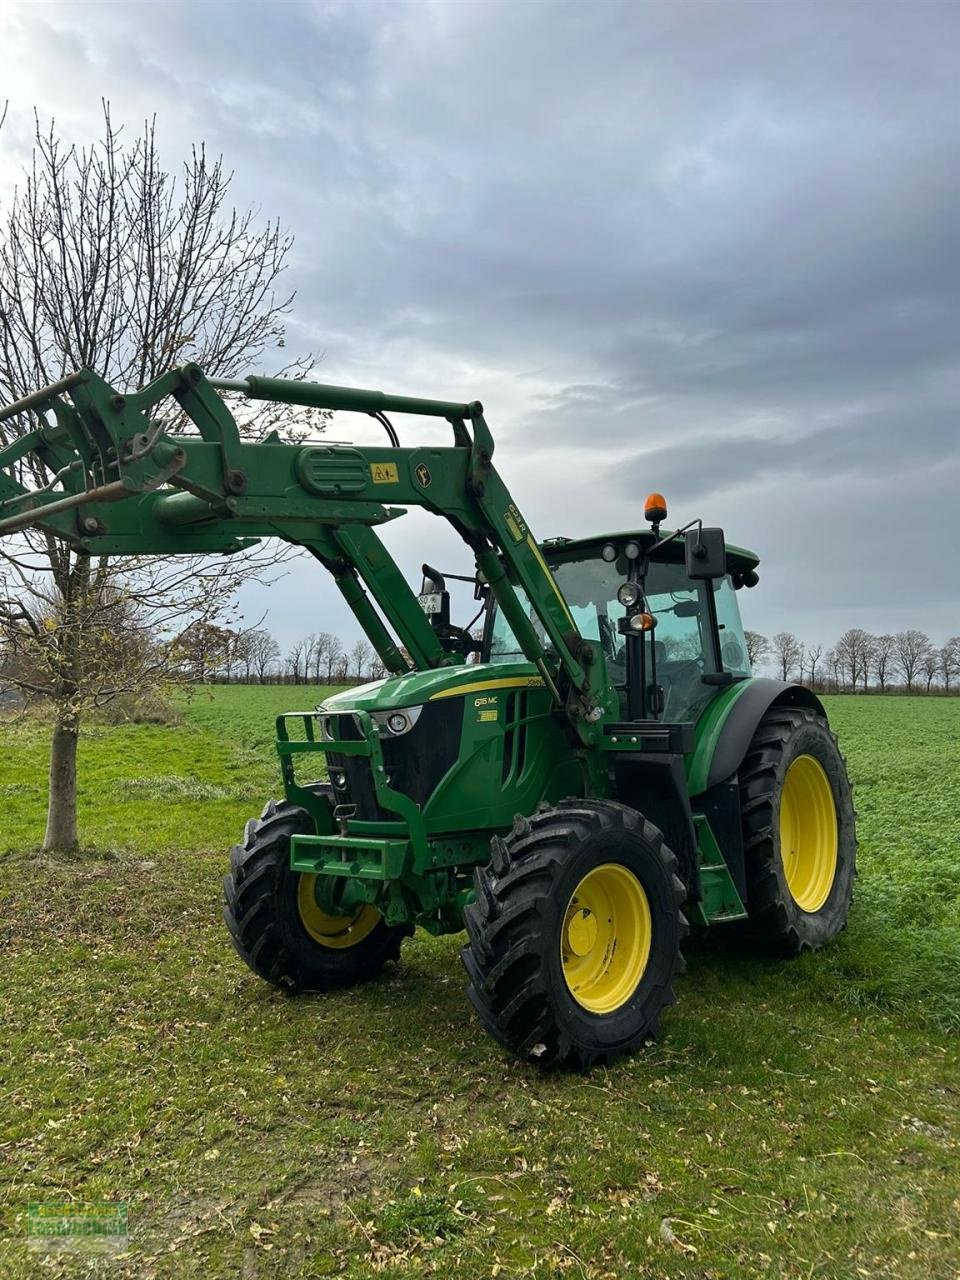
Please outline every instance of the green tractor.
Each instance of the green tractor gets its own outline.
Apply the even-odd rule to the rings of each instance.
[[[36,415],[37,426],[0,453],[0,535],[36,526],[93,556],[237,553],[266,536],[304,547],[329,571],[388,672],[385,679],[329,696],[319,707],[278,717],[277,742],[284,795],[248,823],[224,883],[224,919],[237,952],[255,973],[281,990],[320,992],[361,982],[377,973],[418,925],[434,934],[467,932],[462,954],[471,1002],[485,1028],[505,1047],[544,1068],[609,1063],[657,1034],[682,966],[681,944],[689,928],[729,924],[747,944],[786,956],[824,945],[845,925],[855,871],[855,824],[846,766],[819,699],[802,685],[751,676],[736,594],[757,584],[757,557],[697,521],[668,533],[663,498],[647,498],[642,528],[588,538],[536,540],[493,465],[494,443],[480,404],[423,400],[283,379],[214,380],[189,363],[134,393],[119,393],[90,370],[82,370],[0,411]],[[445,575],[426,565],[419,595],[409,585],[375,531],[413,505],[447,519],[472,552],[483,636],[452,623]],[[371,415],[388,430],[381,447],[244,439],[222,394]],[[450,446],[400,447],[388,413],[440,418],[453,433]],[[157,408],[171,396],[195,431],[172,433]],[[52,476],[49,485],[27,487],[16,477],[28,455]]]

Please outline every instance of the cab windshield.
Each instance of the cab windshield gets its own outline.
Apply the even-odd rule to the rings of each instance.
[[[657,682],[664,691],[664,721],[695,720],[716,689],[702,682],[701,676],[723,669],[742,676],[750,672],[735,593],[729,576],[714,583],[689,580],[683,564],[651,561],[646,582],[646,602],[658,622],[653,637]],[[616,598],[617,589],[625,579],[617,564],[594,558],[565,561],[550,567],[583,637],[600,643],[610,678],[621,694],[621,704],[625,715],[627,678],[626,639],[616,627],[626,611]],[[523,659],[523,654],[504,616],[495,609],[488,633],[489,651],[485,659],[494,664]],[[709,593],[714,593],[719,629],[719,654],[710,630]],[[542,627],[530,609],[526,595],[517,590],[540,638],[545,641]]]

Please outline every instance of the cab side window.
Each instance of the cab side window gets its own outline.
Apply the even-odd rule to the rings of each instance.
[[[735,590],[729,576],[719,582],[715,595],[716,608],[719,628],[719,640],[720,652],[723,669],[737,675],[748,676],[752,674]]]
[[[647,595],[648,604],[657,621],[654,638],[662,647],[659,651],[665,662],[670,664],[702,661],[705,649],[701,618],[701,603],[698,588],[685,589],[657,595]]]

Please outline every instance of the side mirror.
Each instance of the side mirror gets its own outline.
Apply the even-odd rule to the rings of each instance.
[[[692,579],[718,579],[726,575],[727,569],[724,532],[721,528],[702,528],[689,530],[685,535],[685,555],[687,575]]]

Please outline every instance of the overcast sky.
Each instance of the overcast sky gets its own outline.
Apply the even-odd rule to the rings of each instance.
[[[1,93],[11,108],[0,142],[0,186],[10,183],[28,153],[33,107],[78,142],[97,134],[101,96],[131,129],[155,112],[165,160],[173,168],[189,142],[203,140],[236,170],[235,197],[283,220],[297,238],[290,276],[299,293],[287,348],[323,351],[319,379],[441,398],[483,400],[497,443],[496,460],[539,538],[638,526],[645,492],[662,489],[676,523],[700,515],[761,555],[761,585],[740,598],[747,626],[829,643],[850,624],[884,632],[918,625],[939,641],[960,631],[960,567],[955,530],[960,486],[960,306],[960,6],[934,3],[480,3],[8,3],[0,9]],[[284,645],[308,630],[331,629],[352,640],[357,630],[321,570],[299,562],[282,582],[244,597],[249,619],[263,612]],[[415,512],[392,527],[389,542],[413,579],[424,557],[452,571],[468,569],[467,551],[434,519]],[[398,421],[404,444],[423,439],[422,421]],[[341,417],[332,435],[344,439],[354,420]]]

